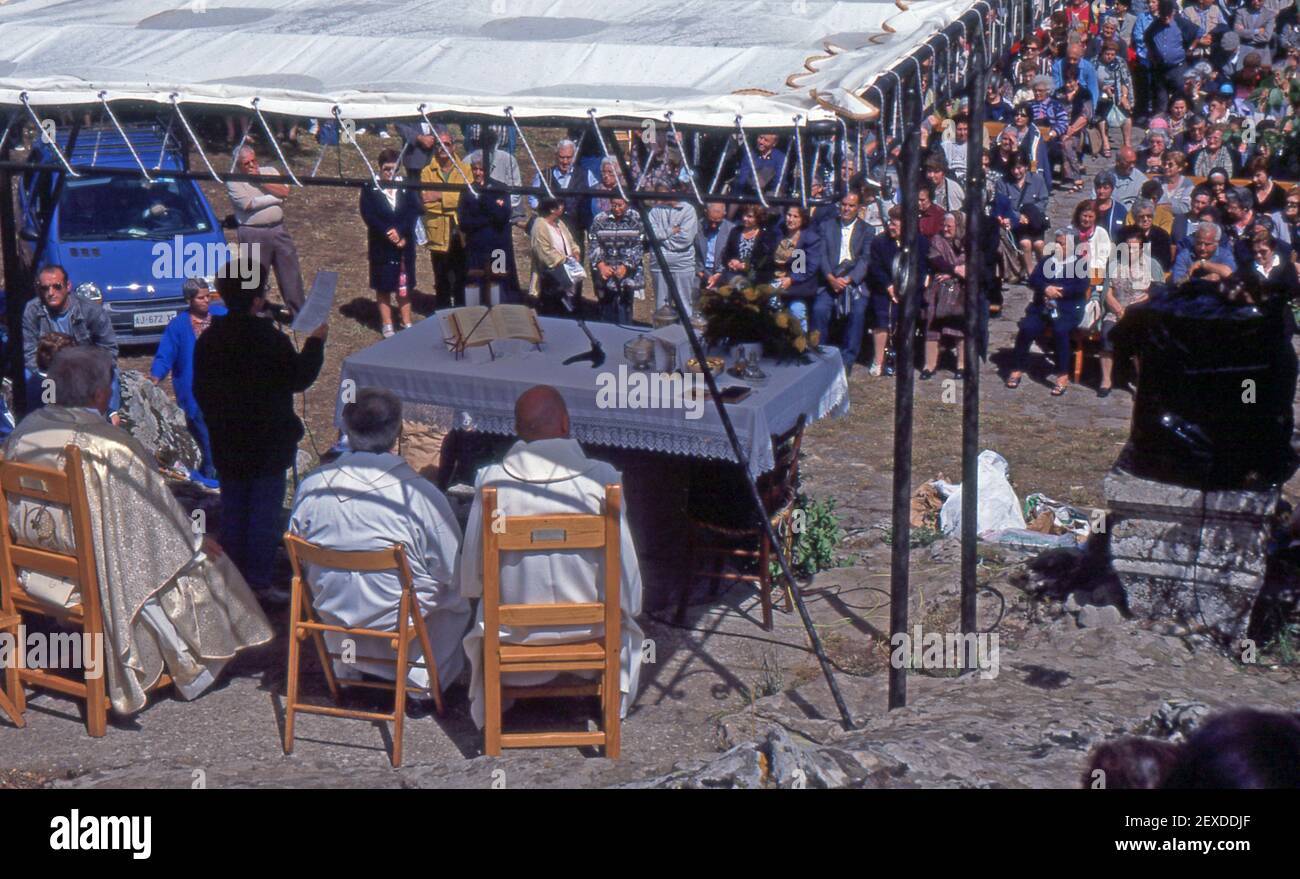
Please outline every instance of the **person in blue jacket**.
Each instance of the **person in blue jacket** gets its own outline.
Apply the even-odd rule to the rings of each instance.
[[[186,280],[182,289],[189,308],[176,316],[166,327],[151,367],[151,379],[156,386],[170,374],[177,403],[185,414],[188,428],[202,451],[202,461],[198,474],[206,484],[215,485],[216,472],[212,459],[209,432],[192,390],[194,349],[197,340],[210,325],[212,317],[228,314],[226,307],[218,301],[213,301],[211,292],[205,280],[200,277]]]

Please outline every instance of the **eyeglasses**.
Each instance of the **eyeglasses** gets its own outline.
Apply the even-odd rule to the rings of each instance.
[[[39,292],[45,292],[51,290],[64,290],[65,284],[61,282],[58,283],[44,284],[37,284],[37,288]]]

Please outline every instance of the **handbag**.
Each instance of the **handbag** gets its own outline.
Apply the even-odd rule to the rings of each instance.
[[[562,265],[565,272],[570,281],[575,283],[586,279],[587,275],[582,266],[576,258],[570,256],[566,258]]]
[[[1083,315],[1078,325],[1079,329],[1090,333],[1096,331],[1104,315],[1104,309],[1099,297],[1094,296],[1087,302],[1083,311]]]
[[[937,319],[946,319],[964,316],[965,311],[964,290],[953,278],[942,278],[935,281],[932,285],[933,316]]]

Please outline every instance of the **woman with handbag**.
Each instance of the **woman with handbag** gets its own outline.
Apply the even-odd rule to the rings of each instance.
[[[539,314],[553,316],[566,316],[580,314],[582,301],[581,290],[585,272],[581,265],[582,255],[567,225],[563,220],[564,204],[560,199],[549,197],[539,200],[536,220],[530,233],[530,247],[534,269],[529,293],[537,297]]]
[[[1055,247],[1046,248],[1044,257],[1035,268],[1027,284],[1033,292],[1033,298],[1020,322],[1011,360],[1011,370],[1005,382],[1007,388],[1016,389],[1020,384],[1027,366],[1030,345],[1049,328],[1054,338],[1057,373],[1053,379],[1052,396],[1063,396],[1068,388],[1070,377],[1072,333],[1084,319],[1090,283],[1088,260],[1076,258],[1071,246],[1069,229],[1061,228],[1054,232]]]
[[[1112,129],[1117,129],[1122,136],[1121,147],[1131,147],[1133,87],[1131,72],[1119,54],[1119,47],[1116,42],[1103,42],[1097,71],[1097,80],[1101,92],[1093,118],[1099,123],[1102,137],[1102,156],[1109,159],[1112,154]]]
[[[937,371],[941,340],[947,338],[955,341],[956,364],[955,378],[962,379],[966,377],[964,360],[965,290],[966,269],[964,248],[965,230],[964,216],[960,213],[950,212],[944,215],[941,233],[930,238],[927,263],[930,269],[930,280],[926,287],[924,299],[925,353],[925,365],[920,374],[921,380],[929,380]]]

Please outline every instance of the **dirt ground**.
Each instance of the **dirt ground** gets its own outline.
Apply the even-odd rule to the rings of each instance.
[[[465,715],[463,689],[453,696],[448,718],[411,723],[407,737],[409,770],[389,771],[381,737],[369,724],[322,718],[305,720],[295,756],[282,758],[277,740],[284,687],[284,643],[240,659],[223,686],[190,706],[165,696],[136,719],[112,725],[107,740],[87,740],[71,703],[45,695],[34,701],[27,732],[0,725],[0,786],[33,786],[61,778],[90,786],[189,785],[193,771],[204,769],[211,785],[486,786],[495,767],[505,766],[523,786],[630,781],[718,750],[717,719],[778,693],[812,692],[824,713],[824,685],[796,615],[779,614],[773,633],[757,627],[753,594],[739,587],[693,609],[685,625],[654,615],[645,624],[660,653],[625,728],[625,759],[615,768],[574,753],[527,754],[496,761],[478,756],[482,742]],[[806,432],[802,473],[809,495],[835,499],[846,537],[838,551],[847,565],[818,576],[807,592],[815,619],[841,676],[850,682],[854,713],[883,713],[888,621],[889,548],[885,542],[893,467],[894,379],[870,377],[862,367],[850,379],[851,410],[845,418],[816,422]],[[996,367],[1009,348],[1028,295],[1024,287],[1009,288],[1003,315],[990,323],[992,361],[981,365],[980,447],[996,450],[1010,461],[1012,482],[1020,498],[1033,490],[1086,509],[1102,503],[1101,481],[1127,436],[1132,397],[1124,390],[1098,400],[1094,372],[1062,398],[1051,398],[1039,368],[1015,392],[1002,386]],[[320,269],[340,272],[339,291],[321,376],[305,396],[306,448],[316,458],[336,440],[333,403],[343,358],[380,340],[376,308],[366,283],[365,236],[355,190],[310,186],[293,192],[287,210],[307,284]],[[931,381],[916,383],[912,484],[940,477],[960,481],[961,389],[945,368]],[[933,627],[956,614],[956,569],[951,540],[941,557],[914,550],[913,609]],[[405,449],[417,469],[433,461],[441,438],[413,427]],[[1008,643],[1035,625],[1032,612],[998,614],[982,598],[981,615],[1003,622]],[[310,136],[290,158],[298,174],[309,175],[318,152]],[[1068,786],[1077,778],[1079,754],[1061,756],[1051,783]],[[420,266],[416,309],[422,317],[432,310],[426,259]],[[990,558],[981,579],[1006,583],[1016,565]],[[340,158],[346,175],[361,178],[367,173],[355,151],[345,146]],[[152,352],[127,350],[122,366],[147,370]],[[213,184],[203,185],[219,216],[229,211],[225,192]],[[525,240],[515,233],[521,281],[527,284],[529,260]],[[395,142],[368,135],[359,138],[369,157]],[[1071,204],[1058,196],[1052,214],[1067,215]],[[519,155],[525,181],[534,172],[521,148]],[[331,147],[322,167],[332,173],[338,167]],[[1295,480],[1286,489],[1294,500],[1300,487]],[[545,138],[534,150],[548,154]]]

